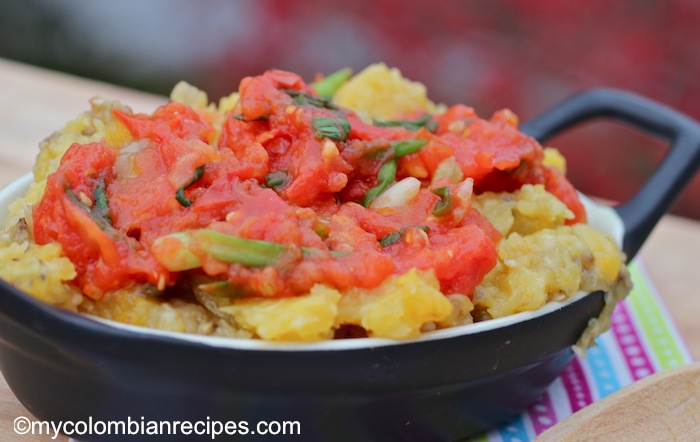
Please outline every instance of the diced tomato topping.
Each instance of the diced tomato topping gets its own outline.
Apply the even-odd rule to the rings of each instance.
[[[168,283],[169,274],[140,244],[112,226],[108,215],[98,214],[96,190],[99,186],[107,189],[113,182],[111,168],[116,158],[114,150],[103,142],[84,145],[75,144],[65,153],[57,172],[49,176],[44,197],[35,207],[33,211],[35,241],[40,245],[58,241],[63,247],[64,254],[76,265],[77,275],[75,282],[87,296],[99,299],[105,292],[127,286],[134,282],[149,282],[155,285]]]
[[[114,114],[129,130],[135,139],[149,138],[157,141],[171,134],[175,134],[179,138],[196,138],[206,142],[214,135],[214,130],[211,124],[190,107],[176,102],[171,102],[156,109],[152,115],[138,114],[134,115],[121,110],[113,110]]]
[[[245,240],[274,251],[272,261],[259,265],[215,258],[200,249],[193,250],[195,268],[182,269],[228,282],[247,296],[292,296],[304,294],[317,282],[343,290],[354,287],[375,288],[389,276],[414,268],[434,270],[444,293],[470,294],[496,263],[499,233],[471,204],[472,192],[516,190],[525,183],[542,184],[571,209],[575,216],[569,223],[585,221],[585,211],[572,185],[556,170],[543,165],[542,146],[516,129],[517,119],[506,110],[487,120],[479,118],[472,108],[456,104],[423,127],[374,125],[320,97],[296,74],[275,69],[259,76],[245,78],[239,85],[240,99],[233,109],[213,119],[212,113],[172,101],[148,115],[115,109],[114,115],[131,132],[132,142],[126,146],[110,146],[105,142],[72,146],[65,154],[57,171],[49,177],[44,197],[34,208],[34,235],[38,244],[58,242],[79,271],[74,283],[93,298],[136,282],[153,284],[160,289],[175,284],[180,271],[172,271],[151,250],[161,237],[201,230]],[[367,195],[407,177],[419,178],[422,187],[398,204],[378,208]],[[160,249],[162,253],[177,253],[178,241],[167,242]],[[417,140],[418,150],[399,151]],[[455,176],[462,176],[462,183],[454,183]]]

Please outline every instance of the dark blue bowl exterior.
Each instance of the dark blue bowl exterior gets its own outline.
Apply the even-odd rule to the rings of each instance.
[[[573,357],[572,348],[591,318],[598,316],[604,303],[601,291],[538,318],[497,329],[443,339],[361,349],[330,351],[257,351],[220,348],[116,329],[43,304],[0,282],[0,367],[12,391],[39,420],[112,420],[128,418],[171,421],[182,420],[299,420],[302,432],[298,440],[457,440],[481,431],[514,416],[542,393]],[[642,97],[609,88],[584,92],[520,127],[525,132],[541,140],[593,117],[615,118],[672,143],[668,154],[641,191],[617,210],[624,226],[623,249],[631,259],[660,217],[700,167],[700,125],[686,116]]]
[[[485,430],[516,415],[543,392],[574,356],[569,346],[575,343],[591,317],[596,317],[604,303],[600,291],[540,318],[489,331],[438,340],[347,350],[286,351],[244,350],[212,347],[170,338],[132,332],[107,326],[78,315],[42,304],[0,281],[0,368],[12,391],[32,414],[40,420],[67,421],[146,419],[170,421],[245,420],[252,426],[259,421],[300,421],[302,434],[289,440],[418,440],[457,440]],[[107,435],[83,440],[108,440]],[[167,435],[161,440],[177,440]]]

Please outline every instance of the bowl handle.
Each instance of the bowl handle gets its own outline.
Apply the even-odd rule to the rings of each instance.
[[[664,105],[632,93],[608,88],[590,89],[574,96],[522,125],[521,130],[536,139],[541,141],[561,131],[589,119],[601,117],[619,120],[670,143],[670,148],[661,162],[639,191],[626,202],[614,208],[624,223],[623,250],[630,260],[635,256],[659,220],[669,209],[700,166],[700,124],[686,115]]]

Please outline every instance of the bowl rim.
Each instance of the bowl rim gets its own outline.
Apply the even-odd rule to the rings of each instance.
[[[171,339],[191,344],[199,344],[205,346],[225,349],[267,351],[323,351],[356,350],[380,347],[410,345],[410,344],[436,341],[485,332],[508,327],[514,324],[533,320],[560,310],[586,297],[589,293],[579,291],[575,296],[562,301],[551,301],[536,310],[516,313],[505,317],[432,331],[422,333],[418,338],[404,340],[396,340],[388,338],[366,338],[329,340],[310,342],[283,342],[254,339],[209,336],[161,330],[122,323],[82,313],[74,313],[98,326],[136,336]],[[618,245],[622,244],[625,229],[621,218],[613,208],[593,200],[583,194],[579,193],[589,219],[588,224],[612,236]],[[27,173],[0,188],[0,223],[8,216],[8,205],[24,194],[33,180],[33,173]],[[58,313],[64,313],[61,308],[45,304]]]

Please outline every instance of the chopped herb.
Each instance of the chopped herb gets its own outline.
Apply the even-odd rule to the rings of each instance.
[[[436,203],[432,212],[433,216],[443,216],[451,213],[453,207],[450,189],[449,187],[442,187],[431,190],[432,192],[440,197],[440,200]]]
[[[279,255],[285,251],[286,247],[280,244],[266,241],[246,239],[224,234],[211,230],[202,229],[194,232],[194,236],[199,244],[203,245],[208,255],[219,261],[230,263],[237,263],[251,267],[262,267],[274,264]]]
[[[265,185],[270,188],[274,188],[286,184],[289,180],[289,176],[286,170],[282,170],[270,173],[265,176]]]
[[[405,140],[397,141],[390,143],[390,149],[393,150],[393,157],[397,158],[418,152],[420,149],[428,143],[428,140],[414,139]]]
[[[328,138],[340,141],[346,141],[350,133],[351,127],[347,120],[340,118],[326,118],[318,117],[312,119],[312,124],[315,135],[319,139],[324,138]]]
[[[189,207],[192,203],[189,199],[185,197],[184,192],[185,187],[183,187],[178,190],[176,194],[176,198],[179,203],[184,207]]]
[[[432,120],[432,116],[429,114],[424,114],[423,116],[415,120],[375,120],[373,125],[380,127],[402,127],[409,130],[416,131],[423,127],[432,132],[437,128],[437,123]]]
[[[106,192],[106,185],[104,179],[100,179],[98,182],[96,187],[93,192],[94,206],[91,211],[111,224],[112,224],[111,214],[108,203],[108,198]]]
[[[368,190],[363,198],[360,202],[363,206],[368,207],[374,199],[384,192],[389,185],[394,182],[396,176],[397,166],[397,158],[417,152],[429,142],[427,140],[413,139],[391,142],[388,149],[390,160],[385,163],[379,171],[378,178],[378,184]],[[381,154],[376,152],[373,154],[378,156]]]
[[[338,110],[338,108],[327,98],[322,97],[304,93],[300,91],[291,89],[283,89],[292,98],[294,103],[299,106],[308,106],[320,108],[324,108],[334,110]]]
[[[384,248],[396,243],[400,240],[404,232],[404,228],[402,230],[394,232],[391,233],[383,237],[379,240],[380,245]]]
[[[185,185],[178,190],[176,194],[176,198],[179,203],[184,207],[188,207],[193,203],[189,199],[185,197],[184,193],[185,189],[197,182],[203,175],[205,169],[203,165],[195,169],[192,179]]]
[[[242,114],[238,114],[231,117],[235,119],[243,122],[260,121],[266,121],[268,120],[268,116],[264,115],[258,117],[252,120],[246,120],[245,118]]]
[[[408,228],[404,228],[386,235],[379,240],[380,245],[384,248],[396,243],[400,240],[405,233]],[[423,225],[417,225],[411,227],[419,229],[425,232],[429,232],[430,230],[429,226]]]
[[[378,184],[372,188],[368,189],[360,204],[365,207],[369,207],[373,200],[377,198],[380,194],[384,192],[389,185],[395,181],[397,169],[397,161],[393,159],[384,164],[380,169],[378,173]]]
[[[158,261],[171,271],[182,271],[202,267],[201,256],[206,256],[221,262],[232,264],[238,264],[249,267],[259,267],[274,266],[282,253],[291,249],[287,246],[269,241],[242,238],[209,229],[193,229],[170,234],[160,237],[154,242],[152,250]],[[324,252],[324,250],[311,247],[300,247],[302,254],[307,255]],[[333,257],[345,256],[344,252],[330,252]],[[169,244],[163,248],[164,243]]]
[[[383,165],[380,169],[378,173],[378,178],[380,182],[385,182],[388,184],[392,183],[395,179],[397,170],[397,163],[395,160],[391,160]]]
[[[66,185],[65,189],[66,193],[70,200],[88,214],[91,219],[98,225],[100,229],[106,232],[113,230],[111,219],[105,217],[103,214],[96,210],[92,210],[91,208],[81,201],[70,188]]]
[[[414,139],[409,139],[405,140],[390,142],[388,148],[381,148],[365,154],[365,158],[372,159],[392,159],[404,156],[417,152],[428,143],[428,140]]]
[[[352,70],[349,68],[344,68],[326,76],[322,79],[312,84],[311,87],[315,89],[319,96],[326,97],[332,97],[337,91],[352,75]]]

